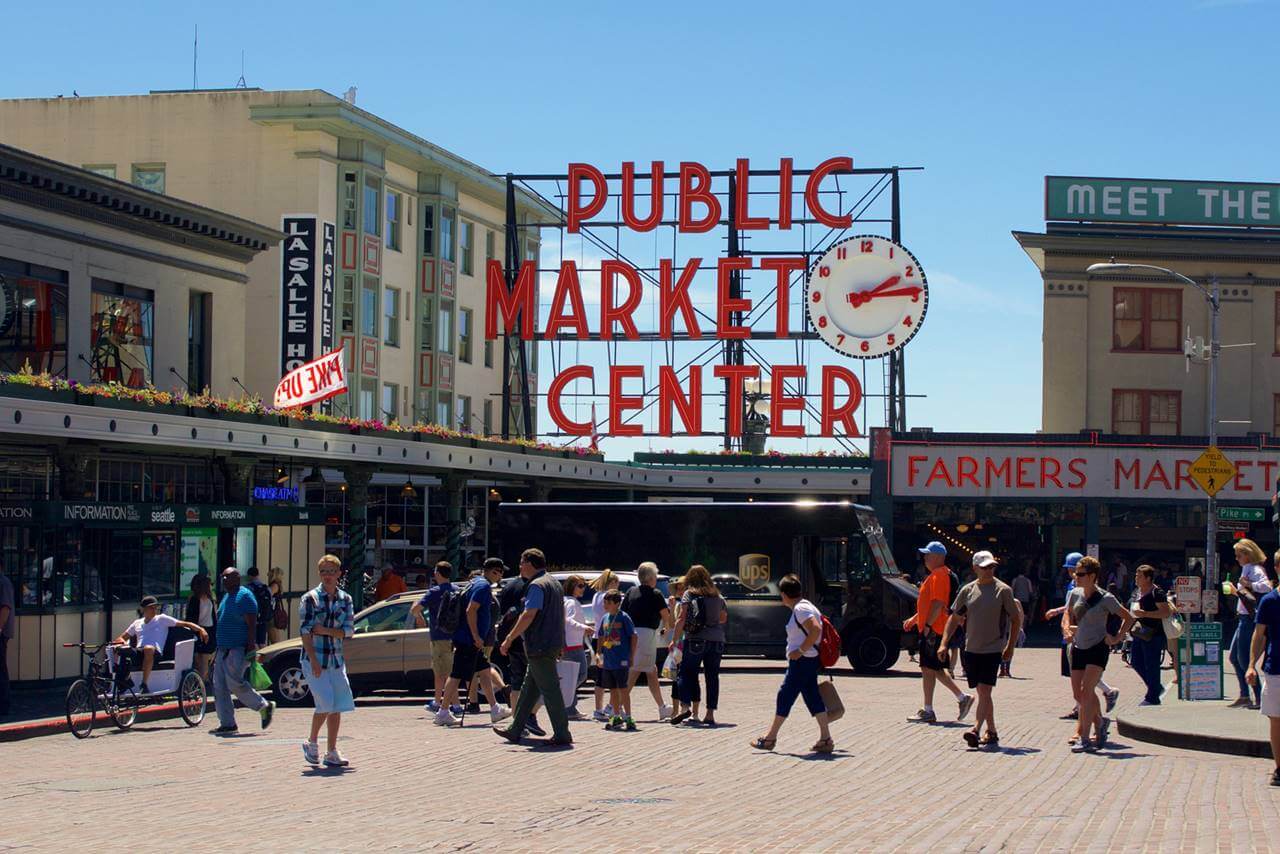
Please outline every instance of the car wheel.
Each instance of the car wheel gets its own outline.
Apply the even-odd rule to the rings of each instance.
[[[277,703],[284,707],[297,707],[311,705],[313,701],[299,660],[294,658],[272,668],[272,689]]]
[[[850,661],[856,672],[875,674],[887,672],[896,662],[900,653],[898,639],[885,629],[875,629],[858,634],[846,647]]]

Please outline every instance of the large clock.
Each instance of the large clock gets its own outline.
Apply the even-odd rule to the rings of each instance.
[[[925,275],[915,257],[899,244],[877,235],[857,235],[835,244],[811,267],[806,285],[805,300],[809,321],[821,339],[839,353],[858,358],[882,357],[904,346],[917,332],[924,318],[928,303],[928,288]]]

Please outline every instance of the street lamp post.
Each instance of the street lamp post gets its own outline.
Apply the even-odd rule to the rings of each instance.
[[[1218,281],[1215,275],[1211,277],[1209,288],[1186,276],[1169,269],[1153,265],[1109,262],[1093,264],[1087,268],[1086,273],[1092,275],[1139,270],[1158,272],[1195,288],[1204,296],[1211,309],[1209,355],[1208,423],[1209,445],[1216,446],[1217,438],[1216,394],[1217,390],[1217,362],[1220,350],[1219,335],[1219,316],[1220,306]],[[1218,581],[1216,496],[1209,494],[1207,503],[1205,577],[1206,586],[1217,587]]]

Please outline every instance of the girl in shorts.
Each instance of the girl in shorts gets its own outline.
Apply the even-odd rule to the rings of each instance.
[[[1132,614],[1110,593],[1098,587],[1100,563],[1092,557],[1081,557],[1074,569],[1076,587],[1068,595],[1065,615],[1072,688],[1079,710],[1077,732],[1078,741],[1072,749],[1077,752],[1091,751],[1105,745],[1110,720],[1102,716],[1096,688],[1110,657],[1110,648],[1123,640],[1134,621]],[[1107,619],[1113,615],[1122,619],[1116,634],[1107,633]],[[1090,733],[1096,729],[1096,744],[1090,741]]]

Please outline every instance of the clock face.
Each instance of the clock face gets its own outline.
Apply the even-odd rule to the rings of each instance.
[[[928,290],[925,275],[914,256],[901,245],[877,235],[857,235],[833,245],[810,269],[806,286],[805,301],[809,321],[824,342],[841,354],[858,358],[882,357],[904,346],[917,332],[927,310]]]

